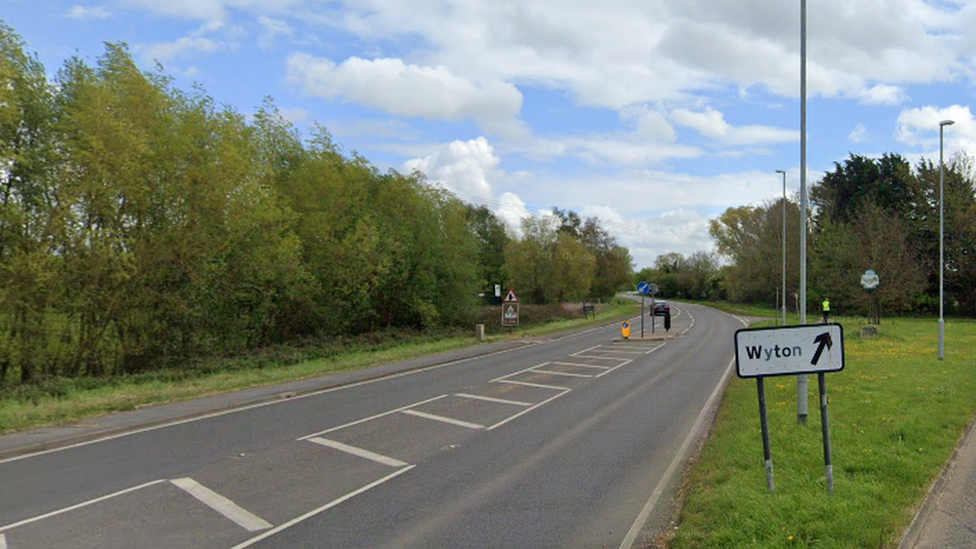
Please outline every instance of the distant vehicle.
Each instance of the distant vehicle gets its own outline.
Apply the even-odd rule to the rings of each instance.
[[[653,316],[670,316],[670,307],[667,301],[656,301],[653,306]]]

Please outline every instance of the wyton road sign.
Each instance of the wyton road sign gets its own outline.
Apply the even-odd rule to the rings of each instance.
[[[773,328],[741,329],[735,333],[737,375],[743,378],[816,373],[841,371],[844,367],[843,330],[840,324],[821,324],[817,325],[802,325]]]

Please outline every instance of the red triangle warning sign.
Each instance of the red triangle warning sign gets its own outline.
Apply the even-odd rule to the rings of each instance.
[[[512,302],[519,302],[519,298],[516,295],[513,290],[510,289],[507,294],[503,301],[507,303]]]

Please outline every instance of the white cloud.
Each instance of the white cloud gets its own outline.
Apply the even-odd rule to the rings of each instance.
[[[258,22],[262,30],[258,40],[259,47],[263,49],[271,49],[274,45],[276,38],[280,36],[292,36],[294,32],[290,25],[285,21],[262,15],[258,17]]]
[[[111,17],[111,15],[105,8],[100,6],[90,7],[79,5],[73,5],[65,15],[66,17],[77,20],[100,19],[107,19]]]
[[[521,234],[521,220],[531,215],[527,209],[525,203],[517,194],[510,192],[505,192],[499,198],[497,206],[493,212],[508,225],[510,229],[517,234]]]
[[[429,181],[440,184],[467,202],[483,204],[491,202],[493,198],[492,184],[489,180],[500,161],[495,155],[492,148],[484,137],[465,142],[455,141],[425,157],[409,160],[403,165],[407,172],[417,170],[426,175]]]
[[[976,119],[968,106],[953,105],[942,108],[928,106],[903,110],[897,119],[896,138],[900,141],[909,145],[923,147],[931,151],[929,156],[937,158],[939,145],[939,122],[946,120],[953,120],[954,124],[943,129],[945,151],[948,156],[957,150],[976,151]]]
[[[758,125],[750,125],[735,127],[725,121],[723,113],[709,108],[697,112],[685,109],[676,109],[672,114],[672,118],[676,124],[692,128],[696,130],[703,135],[723,144],[732,145],[756,145],[791,142],[800,139],[797,131]]]
[[[897,105],[903,103],[907,98],[902,88],[898,86],[879,84],[870,88],[861,90],[858,95],[862,104],[869,105]]]
[[[848,139],[853,142],[859,144],[867,141],[867,130],[862,123],[858,123],[850,133]]]
[[[287,62],[289,80],[298,85],[307,95],[355,102],[399,116],[446,120],[475,119],[485,123],[495,119],[512,120],[518,115],[522,102],[522,95],[513,85],[499,81],[490,81],[479,84],[457,76],[444,66],[431,67],[406,64],[399,59],[378,59],[370,60],[353,57],[338,65],[329,60],[299,53],[291,55]]]
[[[202,53],[211,53],[218,50],[222,47],[221,43],[205,36],[208,34],[219,31],[224,28],[224,24],[218,21],[211,21],[202,25],[188,36],[184,36],[170,42],[162,42],[145,46],[142,51],[143,55],[147,58],[165,65],[173,61],[194,60]]]

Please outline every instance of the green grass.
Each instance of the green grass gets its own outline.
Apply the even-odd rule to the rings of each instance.
[[[73,422],[112,412],[130,410],[145,406],[309,378],[335,372],[364,368],[477,345],[473,330],[430,333],[391,332],[369,335],[359,338],[267,349],[246,356],[202,362],[183,369],[172,369],[121,377],[101,378],[49,378],[28,386],[0,387],[0,433],[20,431],[40,426]],[[636,313],[635,304],[624,302],[598,307],[596,318],[558,320],[552,314],[539,319],[537,324],[530,324],[489,336],[488,342],[538,336],[605,323],[616,318]]]
[[[765,382],[776,492],[766,491],[756,381],[734,378],[730,383],[711,434],[686,478],[687,496],[671,548],[893,548],[976,411],[976,378],[973,374],[976,323],[965,320],[947,320],[945,361],[937,360],[937,322],[933,319],[882,319],[880,339],[860,340],[861,320],[840,318],[845,330],[845,370],[826,375],[834,474],[834,495],[827,495],[816,376],[810,376],[809,421],[805,426],[796,422],[796,377],[767,378]]]

